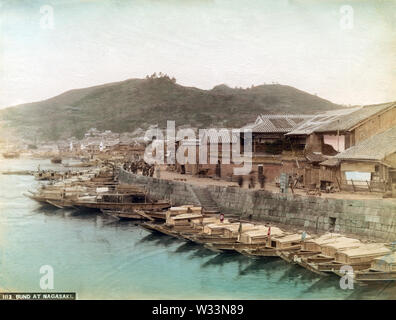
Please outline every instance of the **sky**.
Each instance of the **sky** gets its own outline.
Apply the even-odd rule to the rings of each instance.
[[[329,0],[76,0],[0,0],[0,108],[23,103],[42,100],[69,90],[133,78],[142,78],[149,74],[160,71],[176,78],[179,84],[207,89],[223,83],[231,87],[249,87],[253,85],[276,83],[292,86],[336,103],[349,105],[381,103],[396,100],[396,0],[353,0],[349,1]]]

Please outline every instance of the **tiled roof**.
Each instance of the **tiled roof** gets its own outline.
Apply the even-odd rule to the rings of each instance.
[[[322,162],[326,160],[328,158],[321,153],[310,153],[305,155],[306,159],[310,162]]]
[[[388,155],[396,152],[396,127],[392,127],[394,128],[389,129],[382,133],[373,136],[356,145],[351,147],[346,150],[335,156],[335,158],[343,160],[349,160],[347,159],[356,160],[382,160]]]
[[[380,113],[396,106],[395,102],[388,103],[341,109],[337,110],[329,111],[319,114],[307,120],[292,131],[287,134],[291,135],[310,134],[314,132],[346,131],[350,130],[361,122],[371,117],[376,114]]]
[[[251,129],[253,133],[286,133],[291,131],[295,128],[300,124],[308,119],[314,117],[311,115],[260,115],[254,124],[250,124],[241,128],[247,128]]]
[[[320,163],[320,165],[322,165],[332,167],[338,166],[340,164],[340,160],[338,159],[332,158],[330,158]]]
[[[205,140],[206,138],[208,143],[210,142],[227,143],[237,143],[238,141],[238,136],[234,133],[233,133],[231,129],[207,129],[205,132],[204,136],[202,137],[201,142]],[[222,130],[226,130],[223,135]]]

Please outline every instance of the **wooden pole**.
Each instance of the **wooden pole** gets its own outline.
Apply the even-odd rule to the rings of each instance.
[[[368,186],[369,192],[371,192],[371,188],[369,183],[366,179],[366,182]]]

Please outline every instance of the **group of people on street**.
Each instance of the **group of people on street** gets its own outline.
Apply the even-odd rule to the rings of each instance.
[[[131,161],[125,162],[123,166],[124,170],[137,174],[140,170],[143,176],[148,176],[153,177],[155,169],[155,168],[154,164],[147,164],[143,159],[136,161]]]

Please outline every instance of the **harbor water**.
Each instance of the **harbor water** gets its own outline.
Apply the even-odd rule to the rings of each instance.
[[[133,222],[122,222],[96,213],[43,207],[22,194],[35,189],[39,184],[31,175],[0,175],[0,291],[25,292],[41,292],[40,283],[40,267],[48,265],[54,269],[54,288],[51,292],[76,292],[79,299],[266,299],[392,299],[396,297],[395,285],[391,283],[363,286],[355,284],[353,289],[341,289],[339,278],[335,276],[321,277],[309,271],[276,258],[251,258],[237,254],[216,254],[199,245],[149,232]],[[62,168],[62,165],[51,164],[49,160],[1,159],[0,171],[15,170],[36,170],[38,165],[42,168]]]

